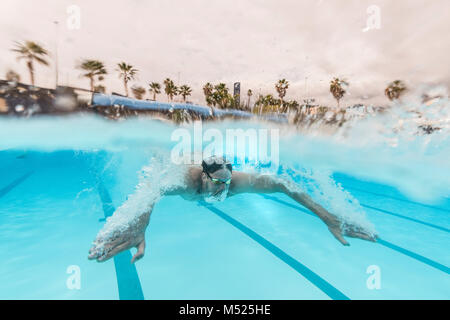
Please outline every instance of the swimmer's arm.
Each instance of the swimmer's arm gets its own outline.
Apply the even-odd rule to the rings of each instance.
[[[133,263],[143,257],[145,252],[145,231],[149,223],[151,213],[156,201],[145,201],[146,192],[142,189],[137,189],[134,194],[130,195],[126,201],[121,205],[107,221],[96,237],[89,252],[88,259],[103,262],[113,257],[119,253],[134,247],[137,248],[137,252],[133,255],[131,262]]]
[[[319,205],[312,200],[307,194],[299,192],[293,192],[288,189],[285,182],[268,175],[247,174],[239,172],[235,172],[230,186],[230,191],[232,194],[241,193],[284,193],[299,203],[313,212],[322,220],[326,223],[330,222],[332,215]]]
[[[107,221],[103,228],[98,234],[89,252],[88,258],[100,262],[106,261],[121,252],[135,247],[138,251],[132,256],[131,264],[142,258],[145,252],[145,231],[149,223],[150,217],[155,204],[160,197],[151,197],[147,188],[139,188],[121,205]],[[162,192],[162,195],[173,195],[182,193],[185,189],[170,189],[170,191]]]
[[[310,196],[303,192],[297,191],[292,188],[288,188],[288,182],[278,179],[273,176],[253,174],[249,174],[240,172],[234,172],[232,182],[230,186],[230,191],[231,195],[239,193],[284,193],[294,200],[314,213],[327,225],[331,233],[344,245],[349,245],[347,241],[343,238],[343,234],[342,230],[344,226],[337,216],[334,215],[329,212],[319,204],[313,201],[313,200]],[[371,241],[375,240],[373,235],[368,234],[358,227],[345,225],[345,235]]]

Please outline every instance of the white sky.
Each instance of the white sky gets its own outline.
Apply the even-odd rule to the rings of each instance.
[[[329,81],[334,76],[344,77],[350,81],[349,95],[344,99],[348,103],[361,102],[360,96],[368,95],[368,102],[386,101],[382,92],[389,81],[403,78],[411,88],[422,83],[450,85],[450,18],[450,0],[285,0],[163,0],[156,1],[134,0],[122,1],[108,0],[0,0],[0,78],[11,68],[20,73],[24,82],[28,82],[29,78],[24,61],[17,62],[11,50],[14,40],[32,40],[40,43],[53,53],[56,45],[56,29],[53,21],[59,20],[58,51],[61,83],[88,88],[90,81],[79,77],[80,71],[75,69],[76,63],[83,58],[99,59],[105,63],[110,74],[104,83],[109,91],[123,92],[123,86],[115,70],[117,62],[126,61],[140,70],[139,78],[135,83],[145,86],[152,81],[161,81],[170,76],[178,84],[189,84],[193,89],[193,101],[203,103],[202,85],[208,81],[213,83],[224,82],[232,89],[232,82],[241,81],[243,96],[248,88],[252,88],[256,96],[258,92],[276,94],[273,85],[279,78],[286,78],[292,83],[287,96],[301,101],[306,95],[314,97],[321,103],[330,104]],[[381,29],[363,32],[369,15],[366,11],[370,5],[377,5],[381,10]],[[36,66],[36,85],[54,86],[54,65],[50,67]],[[71,5],[78,5],[81,10],[81,28],[72,30],[66,27],[67,9]],[[308,77],[307,88],[305,93],[305,77]]]

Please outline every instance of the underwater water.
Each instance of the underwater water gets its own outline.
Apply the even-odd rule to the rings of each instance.
[[[316,128],[302,132],[258,122],[226,122],[203,124],[223,132],[228,128],[260,128],[268,126],[280,130],[279,162],[268,166],[257,162],[235,163],[235,170],[272,174],[295,183],[325,208],[343,219],[361,225],[379,235],[377,243],[347,237],[350,246],[342,246],[314,214],[284,194],[240,194],[218,203],[208,204],[184,200],[178,196],[163,196],[155,206],[146,233],[147,248],[145,256],[135,264],[129,264],[135,249],[128,250],[102,264],[87,259],[89,248],[108,217],[128,199],[142,180],[155,185],[177,173],[165,165],[166,158],[157,156],[169,153],[176,143],[169,138],[176,126],[144,119],[114,123],[91,117],[70,118],[0,119],[0,132],[0,299],[450,299],[450,172],[448,128],[442,125],[440,131],[430,135],[410,134],[416,127],[403,124],[394,134],[386,130],[387,118],[342,128],[331,137],[317,133]]]

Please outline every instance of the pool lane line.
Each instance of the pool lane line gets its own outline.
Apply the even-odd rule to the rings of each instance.
[[[392,212],[374,207],[368,206],[370,205],[361,204],[362,207],[368,208],[374,210],[400,218],[418,223],[424,225],[446,232],[450,233],[450,230],[446,228],[420,220],[402,215]],[[266,195],[260,195],[263,197],[290,207],[301,211],[305,213],[316,217],[317,216],[308,210],[292,204],[272,196]]]
[[[448,274],[450,274],[450,268],[437,262],[415,253],[411,251],[384,240],[379,238],[378,237],[377,242],[380,244],[391,249],[402,253],[412,258],[422,262]]]
[[[445,232],[450,233],[450,230],[446,228],[420,220],[402,215],[389,211],[370,206],[365,204],[361,204],[361,206],[370,209],[377,211],[394,216],[407,220],[408,220],[421,224],[440,230]]]
[[[144,297],[141,284],[139,278],[135,265],[131,263],[132,255],[130,250],[126,250],[113,257],[114,261],[120,301],[121,300],[144,300]],[[101,180],[98,181],[98,191],[102,204],[105,218],[112,216],[115,210],[109,193],[103,184]]]
[[[18,178],[0,190],[0,199],[16,187],[22,183],[30,176],[35,172],[33,171],[31,171],[27,173]]]
[[[276,197],[264,194],[260,194],[260,196],[266,199],[271,200],[292,208],[303,212],[307,214],[317,218],[317,215],[316,215],[310,211],[297,205],[292,204],[280,199],[276,198]]]
[[[0,153],[5,152],[15,151],[18,152],[23,152],[19,155],[14,157],[17,159],[22,159],[26,157],[27,153],[26,151],[16,151],[18,150],[13,148],[10,148],[6,149],[0,149]]]
[[[359,192],[366,193],[374,195],[381,197],[387,198],[399,201],[416,205],[436,210],[445,212],[450,213],[450,210],[434,206],[421,203],[405,199],[403,199],[396,197],[382,194],[353,187],[347,186],[343,188],[353,190]]]
[[[199,202],[199,203],[236,228],[248,236],[289,266],[300,274],[333,300],[350,300],[350,298],[348,297],[317,274],[294,258],[266,239],[219,209],[210,204]]]
[[[435,261],[425,257],[421,255],[406,249],[391,243],[380,238],[378,238],[376,243],[380,244],[386,247],[396,251],[400,253],[410,257],[418,261],[428,265],[436,269],[444,272],[449,274],[450,270],[448,267]],[[290,204],[284,201],[272,196],[264,195],[260,195],[266,199],[272,200],[279,203],[290,207],[295,208],[305,213],[305,210],[300,207]],[[307,213],[316,217],[313,213]]]

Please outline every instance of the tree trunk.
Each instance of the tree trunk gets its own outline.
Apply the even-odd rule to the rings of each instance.
[[[127,98],[129,94],[128,91],[127,82],[125,78],[124,79],[124,84],[125,94]]]
[[[94,91],[94,80],[93,76],[91,76],[89,77],[90,81],[90,89],[93,93]]]
[[[153,101],[156,101],[156,93],[154,90],[153,95]]]
[[[34,74],[33,62],[31,60],[27,62],[27,66],[29,70],[31,85],[33,86],[35,85]]]

